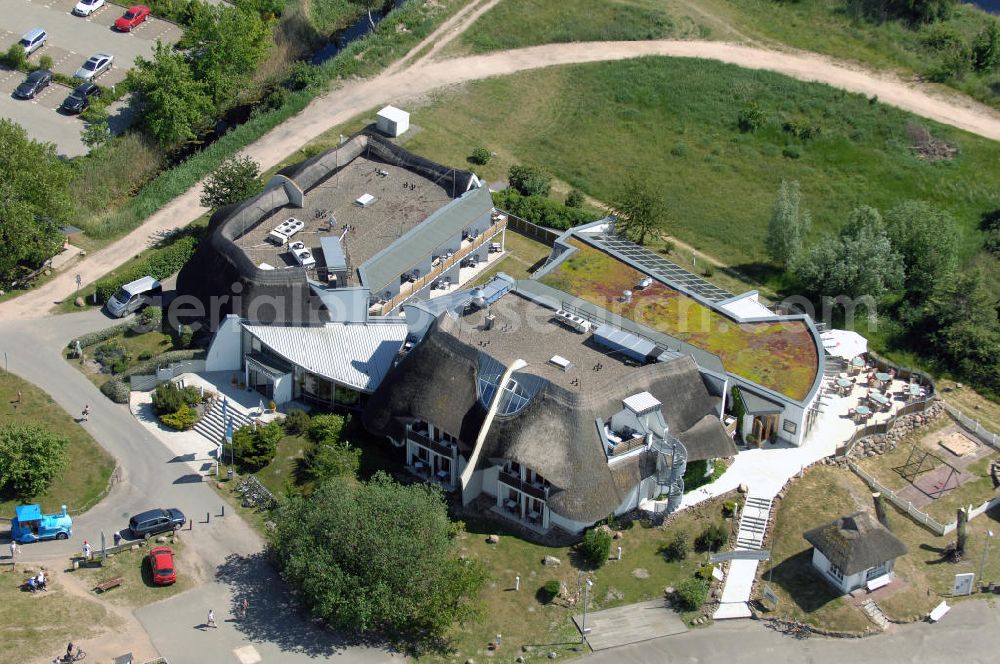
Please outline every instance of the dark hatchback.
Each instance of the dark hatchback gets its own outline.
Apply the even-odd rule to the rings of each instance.
[[[47,70],[37,70],[30,73],[25,80],[15,89],[14,94],[16,97],[24,99],[31,99],[38,93],[50,84],[52,80],[52,73]]]
[[[156,509],[137,514],[130,519],[128,529],[131,535],[136,538],[147,538],[153,535],[174,530],[179,530],[185,523],[186,519],[182,512],[174,507],[167,509]]]
[[[62,103],[62,109],[68,113],[80,113],[88,108],[92,99],[100,98],[101,92],[100,87],[93,83],[88,82],[79,85]]]

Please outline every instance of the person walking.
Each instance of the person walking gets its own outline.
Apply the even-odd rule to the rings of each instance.
[[[244,597],[240,604],[240,618],[246,620],[247,612],[249,605],[247,598]]]
[[[116,547],[120,546],[122,540],[122,536],[119,530],[114,533],[114,546]]]
[[[14,561],[18,552],[18,549],[16,541],[12,539],[9,545],[10,555],[12,562]]]
[[[207,626],[217,629],[217,626],[213,609],[209,609],[207,619]]]
[[[87,421],[89,420],[89,416],[90,410],[89,404],[86,404],[82,412],[82,421]]]
[[[89,561],[91,556],[92,551],[91,546],[88,541],[84,540],[82,548],[83,556],[85,561]]]

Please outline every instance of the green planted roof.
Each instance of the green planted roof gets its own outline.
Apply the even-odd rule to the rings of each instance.
[[[815,380],[819,362],[817,345],[808,326],[803,320],[779,320],[772,322],[739,323],[691,297],[659,281],[642,290],[634,288],[645,274],[610,255],[572,238],[569,243],[577,250],[540,279],[542,283],[574,295],[633,321],[681,340],[718,356],[728,372],[798,401],[805,400]],[[630,289],[633,294],[630,303],[621,302],[622,292]]]

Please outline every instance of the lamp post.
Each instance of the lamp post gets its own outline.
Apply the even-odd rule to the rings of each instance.
[[[988,530],[983,554],[981,561],[979,573],[980,585],[981,587],[986,583],[983,577],[986,563],[988,556],[990,542],[993,536],[992,530]]]
[[[586,627],[587,606],[589,595],[589,590],[593,585],[592,581],[589,578],[585,580],[584,588],[583,611],[581,626],[581,641],[585,641],[586,634],[591,630]]]

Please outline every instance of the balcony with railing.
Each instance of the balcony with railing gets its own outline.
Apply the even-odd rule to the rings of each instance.
[[[537,481],[533,483],[521,480],[519,476],[503,470],[499,471],[499,481],[508,486],[539,500],[547,500],[546,482],[542,481]]]
[[[428,273],[413,281],[401,285],[399,294],[387,301],[377,303],[368,309],[371,315],[384,316],[415,294],[434,281],[450,268],[459,264],[469,254],[478,249],[506,228],[507,220],[506,216],[501,215],[496,217],[493,224],[482,233],[471,239],[463,240],[463,245],[449,257],[443,257],[434,265]]]
[[[438,441],[431,438],[427,434],[410,429],[407,434],[408,439],[440,455],[454,458],[457,447],[456,443],[445,441]]]
[[[609,450],[608,455],[609,458],[621,457],[635,450],[645,447],[646,443],[646,439],[644,435],[639,435],[627,440],[617,443]]]

